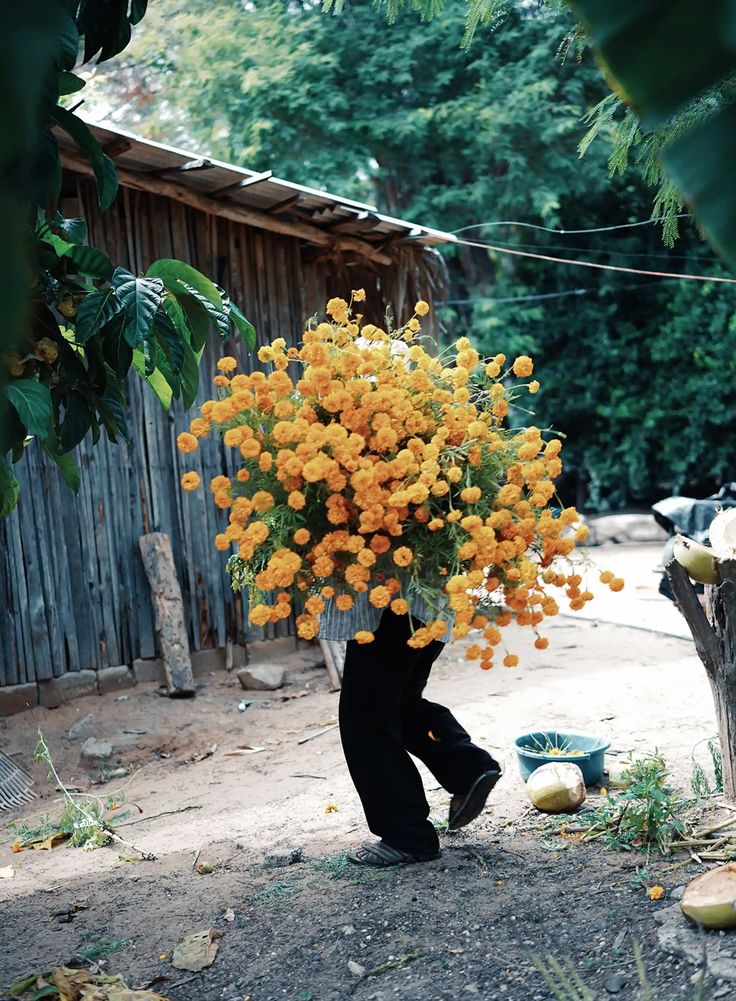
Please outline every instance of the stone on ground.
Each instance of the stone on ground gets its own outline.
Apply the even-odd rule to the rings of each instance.
[[[84,762],[90,764],[95,765],[103,763],[109,760],[113,754],[113,746],[111,742],[104,740],[98,740],[90,736],[81,747],[81,757]]]
[[[237,670],[237,675],[242,687],[247,690],[277,690],[283,686],[285,678],[285,672],[282,666],[274,664],[253,664]]]

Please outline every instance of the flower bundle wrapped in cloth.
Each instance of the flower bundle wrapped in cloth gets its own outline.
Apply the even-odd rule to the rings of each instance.
[[[380,329],[355,313],[365,294],[359,289],[349,302],[335,298],[326,305],[330,321],[308,325],[300,348],[287,348],[282,338],[259,350],[258,357],[271,371],[235,375],[236,360],[223,357],[215,381],[221,396],[204,404],[189,433],[179,435],[179,448],[190,452],[212,429],[223,433],[225,446],[238,450],[243,463],[234,479],[217,475],[210,484],[217,506],[230,509],[228,529],[214,539],[218,550],[237,549],[227,564],[234,586],[250,589],[250,621],[260,626],[283,619],[295,609],[298,634],[307,640],[318,634],[320,614],[346,612],[360,627],[360,612],[389,608],[396,614],[409,614],[418,595],[424,605],[423,623],[417,623],[408,642],[416,648],[445,637],[450,622],[455,638],[477,631],[479,639],[467,647],[467,657],[491,668],[503,627],[513,620],[537,631],[544,618],[558,613],[555,591],[562,590],[574,610],[593,598],[571,558],[577,542],[587,534],[574,509],[556,506],[554,480],[561,473],[560,440],[533,426],[508,428],[504,422],[516,396],[537,392],[530,358],[520,357],[508,365],[503,355],[483,360],[465,337],[435,358],[421,344],[419,319],[429,311],[426,302],[417,302],[414,315],[399,329]],[[184,473],[183,488],[197,488],[198,474]],[[372,641],[370,628],[355,628],[357,642]],[[616,591],[623,583],[608,573],[603,579]],[[507,652],[503,663],[512,667],[519,658]],[[537,633],[536,646],[543,649],[548,641]]]

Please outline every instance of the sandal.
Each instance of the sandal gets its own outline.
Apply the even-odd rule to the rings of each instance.
[[[448,822],[448,832],[456,831],[472,822],[482,813],[489,795],[497,783],[501,775],[501,770],[497,768],[482,773],[465,795],[455,794],[451,800]]]
[[[365,843],[353,852],[347,853],[347,858],[355,864],[382,868],[433,860],[419,858],[411,854],[392,847],[383,841]]]

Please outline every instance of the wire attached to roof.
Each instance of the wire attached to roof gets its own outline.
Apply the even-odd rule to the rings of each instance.
[[[560,235],[574,235],[590,233],[608,232],[654,224],[663,221],[668,217],[656,217],[630,223],[582,229],[562,229],[546,227],[541,225],[518,221],[490,221],[473,224],[451,231],[453,235],[473,229],[491,227],[509,226],[532,229]],[[679,219],[692,217],[692,213],[680,213],[673,217]]]

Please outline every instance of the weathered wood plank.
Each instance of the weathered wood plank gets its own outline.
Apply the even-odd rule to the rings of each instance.
[[[156,617],[156,627],[167,680],[168,695],[186,696],[195,694],[195,688],[181,593],[174,562],[170,538],[164,533],[153,533],[140,537],[140,548],[146,573],[149,580]]]

